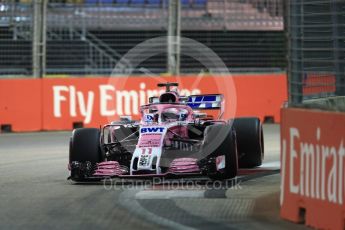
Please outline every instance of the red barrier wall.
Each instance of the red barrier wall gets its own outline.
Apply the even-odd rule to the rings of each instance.
[[[336,89],[336,76],[333,74],[311,74],[313,73],[306,75],[303,80],[303,95],[308,95],[324,93],[335,93]]]
[[[17,131],[37,131],[42,129],[42,92],[41,87],[43,82],[39,80],[29,79],[2,79],[0,82],[0,125],[4,125],[7,124],[12,125],[12,130]]]
[[[280,122],[280,109],[283,102],[287,100],[286,74],[258,74],[256,75],[213,76],[153,77],[132,77],[126,78],[122,77],[114,78],[67,78],[20,80],[0,80],[1,91],[0,114],[0,124],[12,124],[13,131],[50,130],[72,130],[74,122],[82,122],[85,127],[97,127],[111,121],[119,119],[119,115],[130,115],[135,119],[139,118],[139,105],[147,102],[148,96],[160,93],[156,86],[158,82],[175,81],[180,82],[180,94],[219,93],[224,94],[226,99],[224,119],[236,116],[257,116],[263,120],[265,116],[273,116],[276,122]],[[31,119],[30,124],[20,122],[28,117]],[[15,109],[9,110],[5,108],[16,105]],[[25,105],[17,102],[25,100]],[[13,95],[13,91],[20,92]]]
[[[285,219],[298,223],[305,223],[306,225],[322,229],[344,229],[344,215],[345,207],[344,186],[345,182],[344,167],[345,150],[344,145],[345,135],[344,131],[345,117],[344,113],[327,112],[298,109],[282,109],[281,134],[282,151],[281,156],[281,172],[282,176],[281,203],[281,216]]]
[[[274,117],[276,123],[280,123],[280,108],[282,107],[283,103],[287,101],[287,82],[285,74],[272,74],[270,75],[259,75],[237,76],[239,77],[234,76],[234,80],[236,89],[237,97],[237,109],[236,116],[257,116],[263,121],[264,117],[269,116]]]

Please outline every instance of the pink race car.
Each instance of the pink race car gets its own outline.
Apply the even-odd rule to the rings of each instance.
[[[101,129],[91,128],[85,128],[75,129],[70,140],[69,161],[70,178],[74,181],[90,181],[116,177],[142,177],[203,175],[215,179],[227,179],[236,177],[239,167],[247,168],[256,167],[261,165],[264,153],[262,126],[258,118],[237,118],[227,121],[221,120],[223,96],[219,94],[205,95],[180,96],[176,88],[178,83],[164,83],[157,86],[166,88],[166,92],[157,97],[149,98],[150,104],[141,106],[141,121],[132,121],[126,116],[119,121],[108,124]],[[219,110],[219,118],[215,119],[205,113],[199,111]]]

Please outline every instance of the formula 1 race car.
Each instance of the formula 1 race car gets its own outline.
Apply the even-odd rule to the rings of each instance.
[[[111,177],[142,177],[203,175],[215,179],[227,179],[236,177],[239,167],[248,168],[260,166],[263,160],[264,150],[262,126],[258,118],[235,118],[228,121],[220,120],[223,113],[223,94],[180,96],[177,90],[178,83],[158,84],[158,87],[165,87],[166,91],[159,96],[149,98],[149,104],[140,107],[141,121],[133,121],[128,117],[124,117],[119,121],[108,124],[99,129],[93,128],[81,128],[73,130],[72,136],[70,140],[69,161],[70,179],[78,181],[100,180]],[[219,110],[218,120],[200,111]]]

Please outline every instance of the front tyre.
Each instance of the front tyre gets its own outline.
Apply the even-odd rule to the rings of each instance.
[[[213,159],[212,163],[214,167],[211,167],[212,171],[208,175],[211,179],[216,180],[221,180],[233,178],[237,176],[238,166],[237,150],[236,139],[236,135],[234,129],[232,129],[230,125],[226,124],[227,125],[212,125],[207,127],[205,131],[205,136],[203,148],[204,150],[209,149],[213,149],[209,159]]]
[[[77,181],[81,181],[91,173],[95,164],[100,162],[104,160],[104,157],[101,150],[100,143],[100,130],[95,128],[82,128],[73,130],[72,136],[70,140],[69,159],[69,163],[71,167],[71,179]]]

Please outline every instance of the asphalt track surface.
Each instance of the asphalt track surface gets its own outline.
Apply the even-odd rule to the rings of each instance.
[[[304,228],[279,219],[279,187],[280,177],[278,172],[279,164],[279,125],[265,125],[264,130],[266,154],[264,164],[261,168],[253,171],[244,171],[240,177],[235,180],[219,183],[212,183],[204,178],[194,178],[187,180],[145,181],[128,181],[116,180],[105,183],[77,184],[67,180],[68,144],[70,132],[49,132],[14,134],[0,134],[0,229],[160,229],[164,228],[181,229],[277,229]]]

